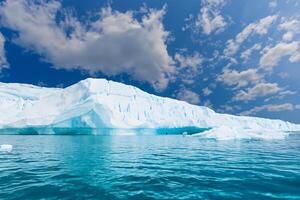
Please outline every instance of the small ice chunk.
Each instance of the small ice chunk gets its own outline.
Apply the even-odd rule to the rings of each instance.
[[[11,152],[13,148],[13,146],[9,144],[2,144],[4,145],[0,145],[0,151],[9,152]]]

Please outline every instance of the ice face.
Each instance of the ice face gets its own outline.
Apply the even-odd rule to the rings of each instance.
[[[237,116],[217,113],[207,107],[191,105],[185,102],[168,98],[164,98],[149,94],[135,87],[103,79],[87,79],[64,89],[39,87],[31,85],[21,84],[10,84],[0,83],[0,129],[15,128],[33,128],[37,127],[66,128],[95,128],[118,129],[154,129],[171,128],[194,127],[216,130],[221,127],[233,128],[234,130],[261,131],[295,131],[300,130],[300,126],[295,124],[283,121],[258,118]]]

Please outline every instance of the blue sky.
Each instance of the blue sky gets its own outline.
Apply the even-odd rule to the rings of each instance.
[[[54,0],[2,0],[0,6],[0,82],[28,83],[52,87],[66,87],[88,77],[105,78],[137,86],[150,93],[184,100],[194,104],[208,106],[219,112],[281,119],[300,123],[300,65],[300,2],[296,0],[271,1],[267,0],[217,0],[157,1],[117,0],[111,1],[89,0],[85,1],[75,0],[58,1]]]

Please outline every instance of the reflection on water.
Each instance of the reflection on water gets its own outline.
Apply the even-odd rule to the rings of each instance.
[[[249,199],[300,199],[300,135],[292,135],[287,140],[261,141],[214,141],[176,135],[111,136],[81,135],[72,136],[62,135],[53,136],[49,135],[0,135],[0,144],[6,143],[15,146],[12,152],[0,152],[0,199],[112,199],[199,199],[203,198],[214,199],[234,199],[238,198]]]

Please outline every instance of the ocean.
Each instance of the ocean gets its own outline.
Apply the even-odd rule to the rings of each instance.
[[[139,200],[150,199],[239,199],[300,199],[300,134],[294,134],[283,140],[236,140],[220,141],[180,135],[134,135],[130,136],[110,135],[82,135],[0,135],[0,144],[10,144],[14,146],[11,152],[0,151],[0,199],[123,199],[135,199]]]

